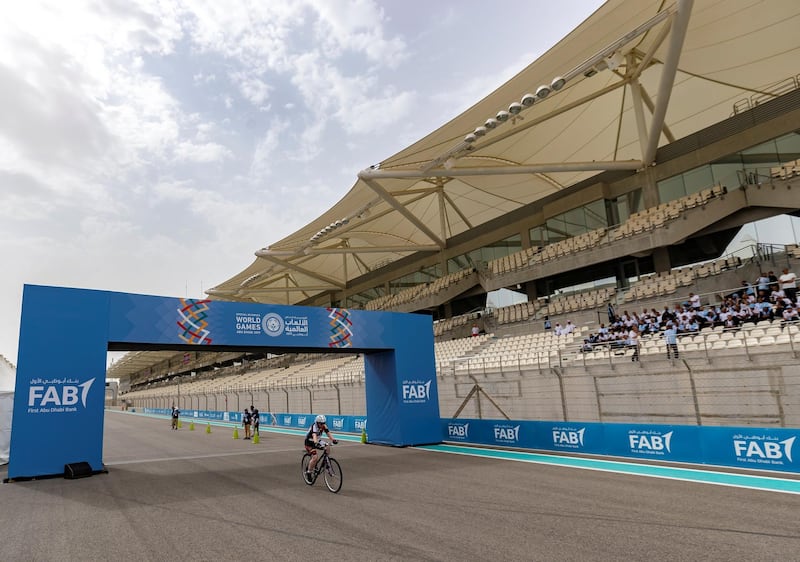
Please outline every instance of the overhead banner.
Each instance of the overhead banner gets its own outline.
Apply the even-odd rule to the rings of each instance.
[[[87,461],[95,471],[103,470],[102,451],[106,356],[110,345],[115,349],[212,350],[248,351],[246,350],[364,353],[367,414],[371,417],[371,441],[399,446],[441,442],[431,316],[334,308],[264,305],[28,285],[24,288],[8,479],[64,474],[66,464]]]

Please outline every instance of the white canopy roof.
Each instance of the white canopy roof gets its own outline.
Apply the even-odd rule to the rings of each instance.
[[[4,356],[0,355],[0,392],[14,391],[16,380],[16,369]]]
[[[295,233],[255,253],[258,258],[243,271],[207,292],[224,299],[293,304],[323,291],[343,288],[348,281],[414,252],[436,252],[447,246],[447,239],[609,169],[639,170],[653,163],[657,147],[690,134],[797,87],[800,44],[796,34],[800,3],[795,0],[679,0],[675,2],[611,0],[535,62],[456,118],[408,148],[359,174],[359,180],[333,208]],[[510,104],[518,101],[520,113],[509,116]]]

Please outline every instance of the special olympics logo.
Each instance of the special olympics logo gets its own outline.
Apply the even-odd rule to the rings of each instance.
[[[180,299],[181,306],[177,311],[180,319],[176,322],[180,329],[178,335],[181,340],[188,344],[201,344],[210,345],[212,341],[210,334],[208,318],[209,306],[210,300]]]
[[[284,330],[284,322],[282,317],[275,313],[267,313],[262,320],[262,326],[265,333],[270,336],[275,337],[280,336]]]
[[[329,347],[334,348],[340,348],[351,347],[352,343],[351,339],[353,335],[351,328],[353,324],[349,317],[350,313],[347,309],[333,308],[327,308],[330,326],[330,336]]]

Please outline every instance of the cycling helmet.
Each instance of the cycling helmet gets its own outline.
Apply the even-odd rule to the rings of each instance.
[[[315,422],[319,424],[325,424],[326,422],[326,417],[323,415],[320,415],[316,416]]]

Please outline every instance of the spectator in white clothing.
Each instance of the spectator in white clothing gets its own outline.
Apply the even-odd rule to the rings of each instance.
[[[784,268],[782,274],[778,279],[780,288],[787,298],[791,300],[793,304],[796,303],[796,295],[797,291],[796,284],[796,275],[787,268]]]

